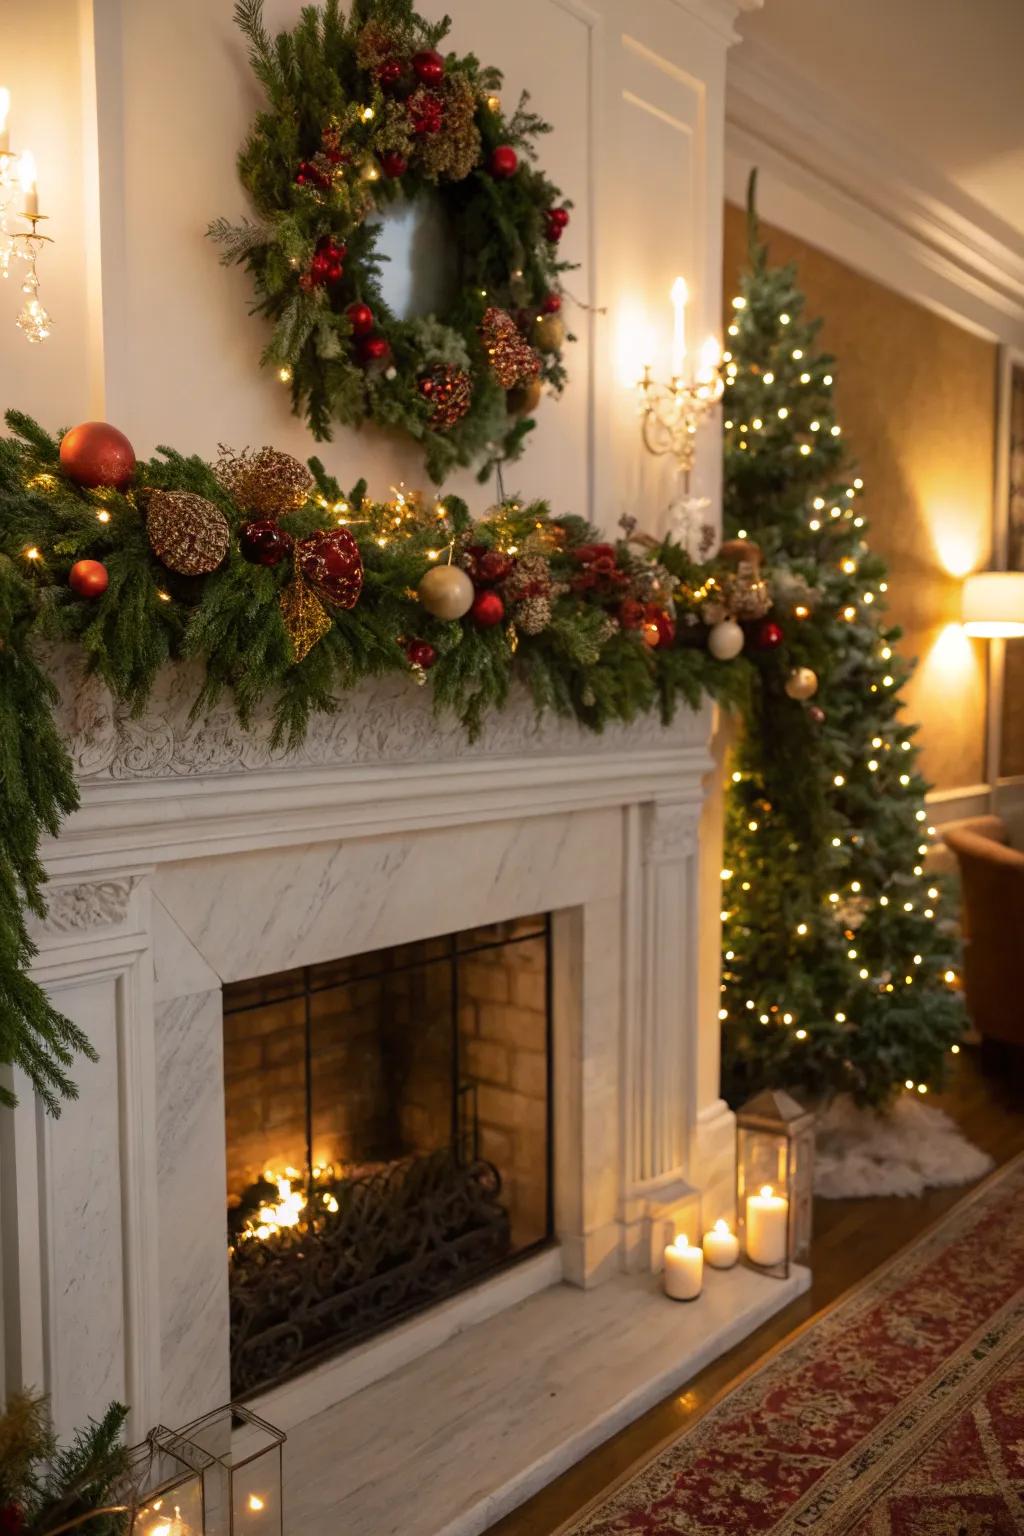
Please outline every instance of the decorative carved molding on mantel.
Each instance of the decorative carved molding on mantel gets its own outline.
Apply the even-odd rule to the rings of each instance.
[[[28,923],[30,935],[37,944],[52,940],[87,934],[92,935],[124,927],[129,920],[132,894],[138,882],[138,876],[124,876],[72,884],[53,884],[46,889],[47,914],[44,920],[31,915]]]
[[[644,860],[649,863],[674,863],[696,855],[701,815],[701,804],[655,801],[651,809],[645,831]]]
[[[479,740],[471,744],[462,725],[451,714],[435,715],[428,691],[396,678],[356,690],[342,700],[337,714],[313,716],[305,742],[293,750],[272,743],[273,721],[266,710],[247,731],[240,726],[227,697],[198,721],[190,715],[201,682],[198,668],[186,666],[165,669],[144,712],[138,719],[114,701],[98,678],[76,680],[71,658],[59,657],[56,664],[63,697],[58,714],[80,782],[159,780],[229,775],[244,772],[318,767],[482,762],[500,758],[571,757],[703,744],[707,735],[705,718],[681,708],[676,722],[666,729],[654,713],[595,737],[573,721],[547,715],[539,721],[525,692],[487,722]]]

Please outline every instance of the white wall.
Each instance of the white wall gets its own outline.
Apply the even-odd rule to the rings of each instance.
[[[316,448],[302,424],[290,415],[288,391],[257,365],[267,329],[247,314],[251,286],[241,270],[223,268],[204,232],[210,218],[247,212],[234,158],[260,100],[227,0],[1,0],[4,81],[12,88],[14,140],[32,146],[40,162],[42,196],[57,243],[43,259],[43,295],[55,318],[54,336],[45,347],[30,349],[18,333],[0,323],[0,368],[5,403],[24,405],[55,426],[92,414],[114,421],[144,454],[163,443],[209,455],[223,442],[238,446],[268,441],[304,456]],[[562,249],[581,266],[566,284],[578,299],[607,313],[569,309],[579,341],[570,351],[571,384],[561,403],[547,402],[525,460],[509,473],[510,489],[549,497],[556,510],[591,513],[611,527],[625,509],[653,526],[669,495],[667,467],[641,454],[630,391],[623,383],[648,356],[667,363],[670,284],[681,270],[691,284],[693,338],[717,329],[720,276],[721,128],[725,53],[735,7],[726,0],[648,0],[641,8],[615,0],[423,1],[426,14],[454,13],[453,45],[499,63],[506,69],[506,102],[525,87],[557,130],[542,144],[545,167],[578,205]],[[365,473],[378,493],[397,481],[423,483],[417,452],[403,440],[340,429],[323,458],[346,485]],[[271,28],[293,23],[299,0],[267,0]],[[701,474],[713,494],[718,484],[718,449],[707,433]],[[468,472],[451,482],[481,508],[488,500]]]

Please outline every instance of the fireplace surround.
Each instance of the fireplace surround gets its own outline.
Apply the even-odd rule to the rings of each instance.
[[[230,1395],[230,1308],[225,1246],[226,1145],[225,1004],[258,979],[550,914],[544,943],[550,955],[551,1248],[400,1330],[318,1365],[256,1403],[288,1431],[495,1310],[561,1280],[567,1299],[655,1268],[667,1231],[732,1213],[733,1118],[718,1096],[716,931],[699,929],[698,912],[717,913],[718,847],[701,826],[710,769],[710,715],[683,713],[667,728],[652,718],[593,739],[573,724],[537,720],[524,697],[470,745],[457,725],[435,718],[421,692],[399,683],[354,695],[337,716],[316,720],[306,744],[289,755],[272,747],[269,721],[242,735],[226,710],[190,722],[193,678],[168,673],[141,721],[117,713],[100,685],[67,680],[62,716],[82,785],[82,806],[45,854],[51,875],[50,916],[36,927],[37,975],[96,1042],[100,1061],[77,1065],[82,1096],[51,1122],[19,1082],[20,1108],[0,1118],[4,1372],[46,1386],[64,1431],[114,1396],[131,1404],[135,1429],[189,1420]],[[724,1291],[702,1351],[741,1326]],[[530,1368],[530,1338],[522,1339],[520,1366]]]

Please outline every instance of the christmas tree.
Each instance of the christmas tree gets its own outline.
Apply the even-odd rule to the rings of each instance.
[[[758,667],[728,783],[722,897],[724,950],[722,1007],[725,1091],[733,1103],[765,1084],[821,1093],[848,1090],[861,1102],[881,1105],[898,1089],[924,1093],[938,1084],[964,1025],[954,926],[944,908],[941,884],[927,868],[930,837],[914,727],[901,719],[901,691],[911,670],[895,650],[900,631],[886,622],[886,567],[868,548],[863,483],[851,466],[833,408],[834,362],[815,347],[820,322],[807,321],[794,267],[771,268],[757,229],[752,178],[749,214],[750,268],[735,299],[725,355],[725,538],[757,543],[770,573],[772,608],[767,618],[747,628],[747,649]]]

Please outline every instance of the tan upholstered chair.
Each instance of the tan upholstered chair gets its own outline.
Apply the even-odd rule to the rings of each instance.
[[[964,974],[967,1008],[973,1025],[984,1038],[1024,1045],[1024,853],[1009,846],[1009,829],[999,817],[985,816],[944,828],[943,838],[958,860],[962,893],[962,917],[964,941]]]

